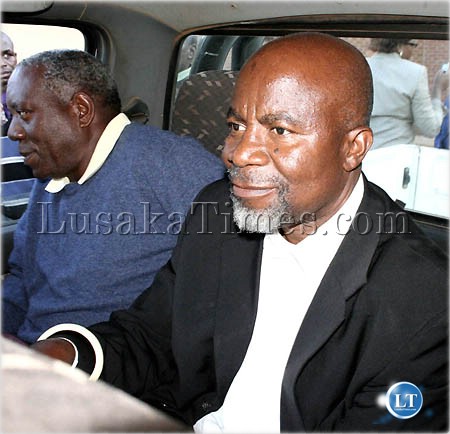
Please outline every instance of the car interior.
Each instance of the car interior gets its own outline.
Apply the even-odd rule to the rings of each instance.
[[[225,119],[235,81],[241,67],[252,53],[272,39],[297,32],[320,31],[344,38],[359,48],[366,56],[370,56],[369,43],[371,38],[413,38],[419,42],[414,60],[427,66],[430,80],[436,70],[448,62],[448,6],[446,2],[390,2],[355,2],[329,2],[325,1],[261,2],[243,1],[225,2],[167,2],[145,1],[140,2],[42,1],[4,1],[2,23],[5,31],[15,26],[18,32],[34,39],[34,25],[48,29],[66,28],[75,29],[82,34],[83,49],[99,58],[109,66],[119,87],[124,111],[133,122],[146,123],[184,135],[194,135],[210,152],[220,155],[228,129]],[[402,161],[406,151],[395,154],[386,153],[367,165],[367,175],[413,214],[414,218],[432,239],[445,251],[448,247],[448,150],[435,150],[431,138],[418,137],[414,145],[418,154],[413,165]],[[8,272],[7,259],[13,245],[14,228],[26,205],[22,199],[16,208],[2,201],[2,273]],[[17,179],[30,176],[20,162],[16,165]],[[189,66],[182,71],[181,56],[190,50],[191,56]],[[433,154],[425,172],[420,157],[424,160],[427,153]],[[2,137],[2,160],[5,156],[7,138]],[[391,177],[386,181],[386,163],[392,166]],[[3,171],[2,182],[7,182],[12,175]],[[36,51],[43,50],[36,32]],[[189,45],[192,38],[197,41],[194,49]]]
[[[359,1],[301,0],[268,2],[251,0],[183,1],[142,1],[40,0],[34,1],[6,0],[2,2],[2,28],[13,40],[20,60],[36,52],[56,48],[73,48],[85,50],[95,56],[108,66],[118,85],[123,111],[132,121],[195,137],[209,152],[220,156],[229,129],[226,119],[234,86],[240,70],[250,56],[267,42],[279,37],[300,32],[323,32],[342,38],[355,45],[367,57],[371,57],[370,42],[372,38],[413,39],[417,41],[411,60],[427,66],[429,86],[435,73],[448,64],[449,9],[447,1]],[[363,163],[363,171],[370,181],[377,183],[398,203],[408,211],[423,230],[443,251],[448,252],[449,188],[449,150],[434,147],[434,138],[417,135],[414,142],[372,151]],[[27,206],[28,194],[5,198],[5,187],[8,182],[29,182],[32,175],[17,151],[17,144],[5,136],[1,138],[2,178],[2,276],[8,273],[8,258],[13,248],[16,225]],[[116,398],[114,390],[106,390],[115,407],[105,404],[105,414],[100,411],[93,416],[101,426],[91,425],[92,432],[119,431],[141,431],[140,422],[147,428],[150,415],[130,412],[128,420],[121,418],[121,397]],[[62,402],[43,403],[41,408],[33,408],[29,405],[17,409],[14,423],[29,427],[22,432],[38,429],[46,412],[59,413]],[[71,408],[69,425],[66,416],[63,426],[45,426],[45,432],[63,432],[66,425],[68,433],[82,428],[76,409],[95,401],[87,399],[80,403],[75,402]],[[26,393],[35,393],[35,383],[30,382],[23,392],[10,381],[10,388],[18,393],[12,397],[28,404]],[[16,369],[23,359],[2,354],[6,368]],[[164,420],[155,432],[172,431],[182,432],[184,427],[172,426]],[[86,395],[96,398],[96,391],[86,388]],[[46,382],[46,369],[37,372]],[[31,420],[32,427],[21,423],[20,419]],[[21,371],[13,381],[24,377]],[[67,387],[72,391],[76,389],[70,382]],[[125,401],[123,414],[129,411]],[[108,408],[117,408],[114,414]]]

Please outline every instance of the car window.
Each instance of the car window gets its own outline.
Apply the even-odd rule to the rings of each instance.
[[[368,179],[381,187],[395,200],[409,210],[440,217],[449,218],[449,166],[448,135],[448,76],[448,40],[405,39],[390,41],[396,46],[392,52],[384,54],[379,38],[344,37],[344,39],[360,50],[368,60],[374,77],[375,99],[371,126],[374,131],[374,145],[363,163],[363,170]],[[190,37],[181,45],[170,127],[178,133],[195,135],[210,151],[220,154],[226,134],[225,116],[230,95],[226,94],[230,82],[234,83],[237,74],[247,59],[264,44],[277,37],[272,35],[244,36],[228,35],[196,35]],[[434,78],[440,74],[442,79],[440,83],[441,92],[433,99]],[[392,62],[400,62],[401,68],[406,69],[403,76],[397,76]],[[384,136],[388,136],[388,146],[375,146],[384,140]],[[190,45],[196,40],[195,51]],[[388,62],[384,64],[378,61],[385,58]],[[381,89],[384,85],[389,91]]]
[[[17,57],[18,62],[25,58],[41,51],[56,49],[85,49],[85,41],[83,33],[79,30],[74,28],[57,26],[18,24],[12,24],[2,23],[2,30],[10,37],[13,42]]]

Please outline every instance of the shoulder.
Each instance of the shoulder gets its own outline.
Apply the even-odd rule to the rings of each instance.
[[[371,214],[374,221],[373,229],[378,232],[378,242],[368,273],[368,282],[374,287],[373,291],[377,299],[392,302],[393,297],[398,298],[397,302],[407,304],[403,298],[410,300],[415,307],[418,301],[423,306],[434,306],[433,309],[440,309],[447,306],[446,296],[448,283],[448,256],[432,240],[428,238],[416,224],[409,213],[395,204],[383,190],[371,183],[367,183],[366,197],[371,205],[367,208]]]
[[[30,195],[28,207],[29,207],[34,203],[38,201],[52,200],[52,193],[46,192],[46,188],[49,183],[51,179],[49,178],[45,179],[41,179],[35,178],[33,186]]]
[[[345,251],[341,250],[339,266],[334,268],[340,280],[352,313],[349,323],[354,324],[359,331],[363,322],[363,329],[371,338],[373,351],[377,353],[383,348],[380,357],[390,361],[392,355],[408,352],[408,342],[446,320],[448,307],[448,268],[447,256],[425,236],[412,220],[410,216],[394,203],[381,189],[370,183],[366,183],[366,190],[360,210],[374,222],[371,232],[349,232]],[[444,328],[440,328],[439,334],[444,333]]]
[[[407,59],[403,59],[402,57],[401,61],[404,66],[412,69],[413,70],[422,71],[426,70],[426,67],[423,65]]]
[[[214,233],[215,236],[210,238],[220,238],[225,234],[235,233],[236,229],[233,223],[232,208],[232,204],[230,196],[230,184],[226,178],[221,179],[213,182],[201,189],[198,194],[192,202],[190,211],[188,216],[187,223],[190,232],[195,233],[202,233],[203,229],[194,229],[197,228],[204,228],[205,223],[208,228],[208,233]]]
[[[417,239],[433,250],[436,249],[438,252],[443,253],[434,243],[418,226],[414,220],[410,212],[401,207],[395,202],[391,198],[383,189],[367,180],[366,186],[365,197],[372,205],[372,213],[375,211],[376,216],[382,225],[377,225],[382,241],[390,239],[394,236],[403,242],[410,243]],[[448,256],[444,254],[444,257]]]
[[[176,146],[181,151],[184,149],[189,148],[190,150],[195,149],[207,152],[198,141],[188,136],[180,136],[170,131],[162,130],[153,126],[134,123],[130,123],[124,130],[120,138],[122,140],[131,141],[146,147],[154,152],[159,152],[164,153]]]
[[[400,65],[402,70],[408,74],[410,79],[418,80],[419,78],[424,76],[427,74],[427,70],[425,66],[406,59],[400,59]]]
[[[412,61],[405,59],[401,58],[397,53],[377,53],[372,56],[366,59],[369,64],[371,68],[379,68],[380,71],[386,68],[394,68],[400,71],[406,70],[411,73],[421,74],[426,71],[426,67],[422,65]]]
[[[202,144],[190,136],[180,136],[170,131],[162,130],[152,126],[133,123],[125,128],[119,140],[120,146],[123,152],[128,152],[132,154],[131,158],[141,160],[144,166],[151,164],[152,167],[164,167],[167,173],[171,172],[171,168],[179,171],[179,167],[183,167],[185,172],[189,173],[188,166],[196,167],[197,176],[201,176],[202,172],[208,173],[213,172],[215,180],[222,177],[224,170],[223,164],[219,158],[204,148]],[[208,175],[208,179],[213,180]]]

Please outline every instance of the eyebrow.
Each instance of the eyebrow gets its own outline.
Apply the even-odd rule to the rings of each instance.
[[[269,126],[281,121],[293,126],[300,128],[304,128],[306,127],[305,123],[300,120],[295,118],[290,114],[286,112],[279,112],[275,113],[271,113],[261,116],[257,121],[263,125]],[[227,118],[233,118],[239,122],[245,122],[245,119],[232,107],[230,107],[227,113]]]
[[[228,110],[227,114],[227,118],[231,118],[231,117],[239,121],[243,122],[244,120],[237,112],[233,107],[230,107]]]
[[[276,113],[270,113],[262,116],[258,121],[262,124],[269,125],[280,121],[284,121],[290,124],[299,125],[299,121],[293,118],[289,113],[285,112],[280,112]]]

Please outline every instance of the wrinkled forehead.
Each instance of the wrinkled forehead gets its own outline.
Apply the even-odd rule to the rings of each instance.
[[[304,111],[324,104],[330,96],[330,91],[329,87],[332,82],[332,77],[322,77],[309,66],[305,66],[292,61],[292,57],[281,54],[277,56],[260,56],[252,59],[240,73],[235,88],[232,104],[234,108],[255,104],[257,108],[278,111],[283,111],[295,113]]]
[[[294,96],[298,102],[320,104],[327,103],[323,106],[335,110],[341,105],[345,105],[352,100],[351,96],[359,93],[364,87],[368,68],[362,55],[350,45],[338,39],[322,36],[303,36],[277,40],[266,45],[253,56],[242,69],[239,75],[236,86],[236,96],[252,93],[255,99],[258,94],[268,92],[273,94],[276,90],[280,97],[291,103]]]
[[[337,72],[347,69],[348,65],[348,61],[344,60],[336,47],[328,47],[320,44],[304,43],[300,40],[286,40],[282,41],[275,41],[264,47],[252,57],[244,67],[241,73],[248,73],[252,75],[263,75],[269,77],[288,76],[297,77],[306,83],[319,86],[327,83],[331,78]]]

